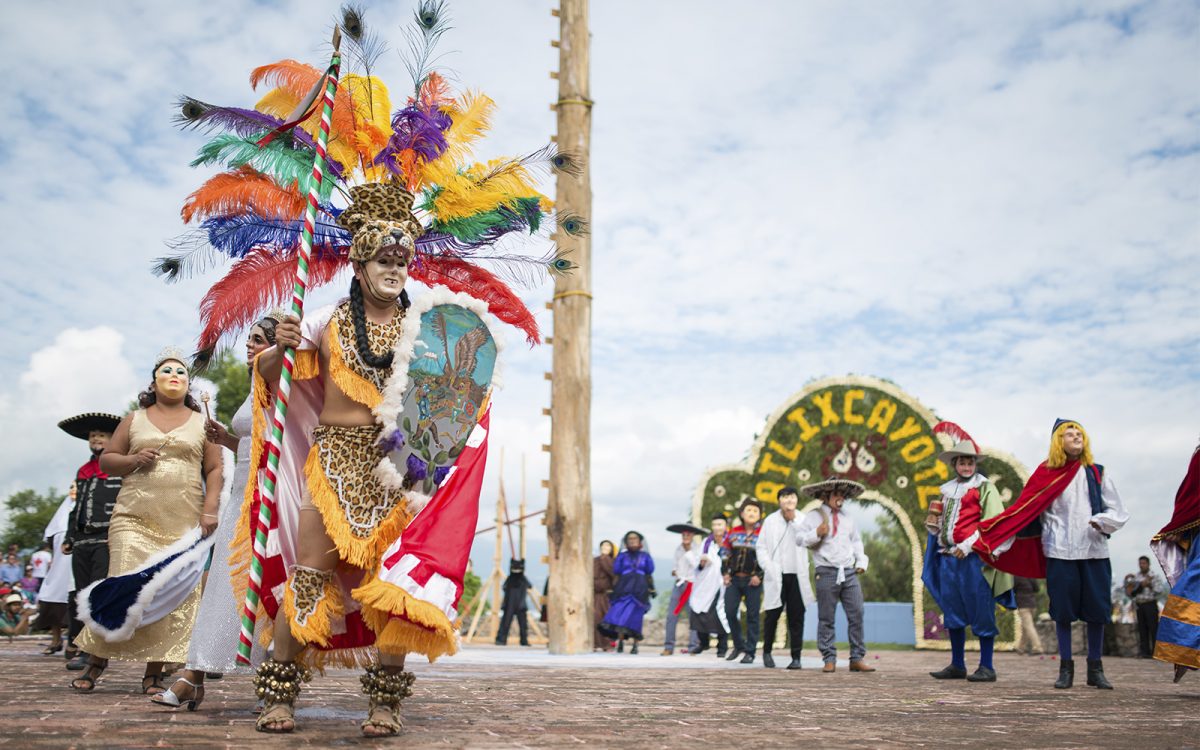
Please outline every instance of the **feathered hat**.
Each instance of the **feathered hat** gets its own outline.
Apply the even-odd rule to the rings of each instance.
[[[521,329],[531,344],[541,341],[537,322],[506,281],[529,284],[575,267],[557,248],[537,257],[495,248],[496,241],[514,234],[585,233],[586,221],[574,216],[555,216],[552,203],[533,186],[539,170],[579,175],[579,161],[550,145],[523,156],[474,161],[470,157],[487,129],[495,104],[478,91],[455,92],[433,65],[435,46],[448,27],[443,0],[421,0],[405,36],[405,61],[414,83],[403,105],[393,110],[388,87],[372,71],[387,46],[367,28],[360,10],[344,8],[338,24],[344,34],[342,78],[334,99],[324,178],[320,185],[309,275],[310,287],[327,283],[352,261],[367,259],[384,247],[412,245],[409,277],[429,285],[438,285],[479,298],[497,318]],[[172,243],[174,254],[155,260],[155,271],[170,281],[204,271],[223,258],[235,263],[200,302],[202,324],[197,362],[205,363],[223,338],[251,324],[266,309],[291,295],[293,270],[300,243],[321,115],[316,111],[289,129],[287,120],[325,80],[321,70],[294,60],[283,60],[253,69],[249,83],[271,87],[253,108],[217,106],[184,96],[177,121],[182,127],[217,134],[200,149],[192,165],[224,167],[186,199],[180,215],[193,228]]]
[[[955,460],[960,457],[969,457],[977,459],[983,458],[978,445],[965,430],[955,423],[946,421],[942,421],[935,425],[932,431],[936,434],[944,434],[956,442],[951,449],[943,451],[937,456],[939,460],[952,468]]]

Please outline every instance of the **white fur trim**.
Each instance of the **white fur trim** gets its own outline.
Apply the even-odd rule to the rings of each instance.
[[[404,477],[399,471],[390,457],[385,456],[376,466],[373,472],[375,478],[381,482],[387,488],[398,490],[402,489]]]
[[[147,609],[161,590],[181,577],[189,594],[200,582],[207,556],[215,541],[215,534],[201,540],[200,529],[196,528],[175,543],[150,558],[132,574],[154,566],[174,555],[180,555],[156,574],[142,589],[137,599],[127,612],[122,627],[111,630],[95,622],[91,614],[89,596],[93,589],[106,579],[95,582],[79,592],[76,600],[79,617],[92,631],[109,643],[125,641],[132,637],[139,627],[156,622],[172,610],[147,613]],[[194,578],[190,585],[186,585],[188,578]]]
[[[420,513],[433,497],[422,493],[410,491],[407,495],[408,503],[408,509],[414,517]]]
[[[405,591],[415,598],[438,607],[452,622],[457,619],[458,614],[454,604],[457,588],[453,581],[437,573],[433,574],[424,586],[419,584],[408,575],[421,561],[415,555],[405,554],[393,567],[382,569],[377,577],[382,581]]]

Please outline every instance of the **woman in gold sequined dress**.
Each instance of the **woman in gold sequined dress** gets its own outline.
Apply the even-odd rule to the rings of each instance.
[[[156,360],[151,387],[138,396],[141,408],[124,417],[100,459],[102,469],[110,475],[124,478],[111,521],[109,535],[110,563],[109,576],[122,575],[133,571],[199,525],[206,536],[216,529],[222,483],[222,462],[219,446],[206,441],[205,421],[188,390],[189,376],[182,352],[168,348]],[[88,670],[71,684],[76,690],[91,691],[110,658],[147,663],[141,691],[151,695],[162,691],[161,676],[164,662],[186,662],[191,632],[202,595],[199,585],[169,616],[138,629],[130,639],[111,644],[88,629],[80,636],[81,648],[91,655]]]

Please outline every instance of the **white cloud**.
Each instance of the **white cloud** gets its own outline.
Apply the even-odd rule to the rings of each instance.
[[[121,415],[138,390],[149,382],[149,366],[143,378],[125,357],[123,334],[109,327],[101,326],[87,329],[71,328],[61,331],[51,342],[30,354],[23,372],[0,390],[0,420],[10,437],[0,461],[0,491],[5,495],[22,488],[42,490],[50,486],[64,491],[74,479],[75,471],[90,455],[84,442],[67,435],[57,428],[57,421],[80,413],[96,411]]]

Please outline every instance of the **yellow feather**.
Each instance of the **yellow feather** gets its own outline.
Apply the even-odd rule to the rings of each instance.
[[[355,147],[365,160],[370,161],[386,144],[391,134],[391,105],[387,88],[381,80],[373,76],[361,76],[349,73],[344,79],[344,87],[352,102],[356,127],[354,138]]]
[[[480,92],[466,92],[455,102],[454,107],[447,112],[451,117],[451,125],[446,134],[448,148],[436,161],[448,161],[457,164],[466,160],[471,154],[474,144],[490,129],[492,116],[496,106],[493,100]]]
[[[264,95],[255,106],[256,110],[285,120],[292,113],[299,102],[299,98],[283,88],[276,88]],[[358,164],[359,157],[356,151],[336,129],[331,126],[327,148],[327,154],[345,169],[351,168]],[[319,131],[321,118],[319,112],[311,116],[299,126],[315,139]]]
[[[427,166],[425,174],[427,181],[442,187],[434,203],[434,210],[439,220],[443,221],[470,216],[509,203],[518,198],[532,197],[547,200],[535,187],[526,167],[506,159],[496,159],[483,164],[476,164],[466,170],[453,171],[439,161]],[[481,182],[484,176],[492,174],[486,181]]]

